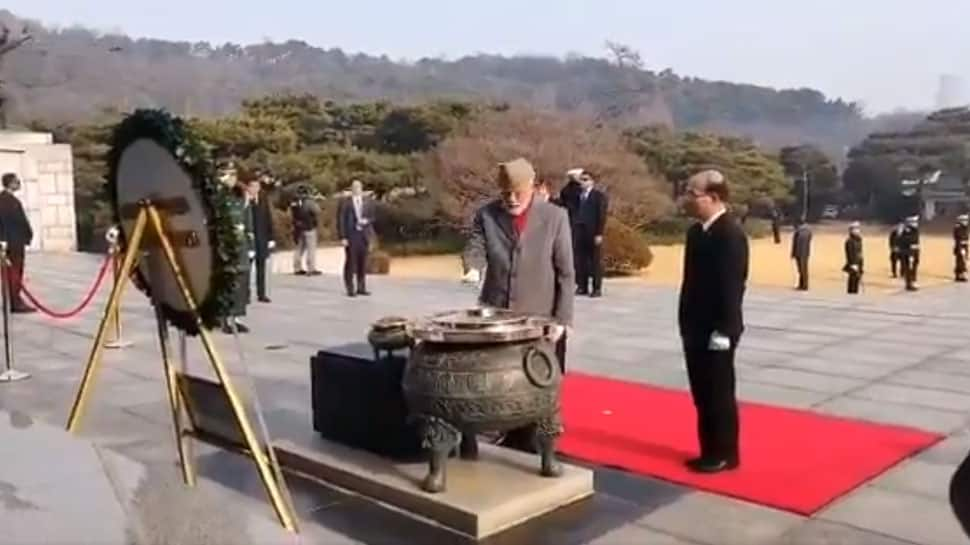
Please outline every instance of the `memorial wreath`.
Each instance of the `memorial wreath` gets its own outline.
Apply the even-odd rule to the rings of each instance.
[[[211,329],[217,327],[230,310],[240,277],[238,257],[242,242],[236,232],[231,213],[230,193],[218,178],[216,165],[209,146],[180,118],[158,109],[138,109],[115,126],[108,155],[108,193],[111,199],[115,223],[121,225],[121,218],[117,179],[121,155],[127,146],[140,139],[150,139],[168,151],[191,178],[193,187],[201,198],[205,211],[212,255],[212,267],[209,290],[205,298],[197,302],[199,317],[204,328]],[[163,315],[174,327],[190,335],[199,334],[199,327],[192,313],[174,308],[163,302],[161,308]],[[131,279],[142,292],[151,298],[151,286],[140,267],[136,267]],[[125,247],[125,235],[122,229],[119,242]]]

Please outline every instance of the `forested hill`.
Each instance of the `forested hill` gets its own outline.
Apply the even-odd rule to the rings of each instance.
[[[162,105],[180,113],[203,116],[235,112],[242,99],[280,90],[314,93],[335,100],[370,100],[383,98],[396,103],[446,97],[523,103],[635,125],[662,123],[681,129],[710,129],[748,136],[769,147],[812,141],[835,155],[864,137],[873,127],[854,104],[830,99],[814,89],[780,90],[680,76],[669,70],[654,72],[644,68],[637,55],[623,48],[603,49],[609,59],[473,56],[451,61],[430,58],[406,64],[383,57],[349,54],[337,49],[322,49],[297,41],[249,45],[175,42],[102,34],[82,28],[52,29],[30,21],[34,40],[6,58],[4,76],[13,100],[13,120],[78,121],[107,108],[127,110],[138,106]],[[0,11],[2,19],[12,21],[12,13]]]

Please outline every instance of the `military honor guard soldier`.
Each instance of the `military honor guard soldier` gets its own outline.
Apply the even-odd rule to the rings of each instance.
[[[798,279],[797,285],[797,289],[801,291],[807,291],[809,288],[809,263],[811,251],[812,232],[804,218],[800,220],[792,238],[791,257],[794,262]]]
[[[848,276],[847,281],[847,294],[855,294],[859,293],[860,285],[864,272],[863,267],[864,263],[863,256],[863,242],[861,234],[861,228],[859,222],[853,222],[849,228],[849,233],[844,243],[845,263],[843,270]]]
[[[957,217],[957,222],[953,230],[953,235],[955,263],[955,282],[967,282],[967,268],[968,252],[970,252],[970,215],[964,214]]]
[[[682,286],[680,292],[678,318],[690,388],[697,414],[700,455],[686,463],[690,470],[701,473],[715,473],[736,468],[740,464],[739,441],[739,420],[736,396],[735,353],[744,329],[742,309],[749,267],[749,247],[747,237],[738,222],[726,209],[729,192],[727,181],[719,171],[708,170],[689,178],[683,200],[684,209],[698,221],[687,231]]]
[[[901,255],[902,272],[905,280],[906,290],[911,291],[915,291],[918,289],[917,282],[920,257],[920,243],[919,220],[918,216],[911,216],[906,219],[905,228],[900,236],[899,240]]]
[[[901,271],[902,257],[903,253],[901,245],[901,239],[906,227],[904,222],[899,222],[889,234],[889,244],[890,256],[891,274],[892,278],[897,278]]]

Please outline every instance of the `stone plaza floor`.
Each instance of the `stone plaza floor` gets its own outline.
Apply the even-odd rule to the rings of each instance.
[[[967,544],[946,502],[949,478],[970,447],[970,355],[968,287],[955,285],[879,297],[802,294],[794,291],[751,289],[746,301],[747,331],[738,355],[739,394],[742,399],[946,433],[947,439],[900,464],[808,518],[656,480],[596,468],[596,496],[591,501],[565,509],[491,539],[491,544],[823,545]],[[461,543],[456,537],[339,491],[288,478],[303,529],[300,539],[286,534],[277,524],[251,464],[241,457],[199,445],[196,450],[201,481],[194,490],[181,485],[152,312],[142,294],[131,288],[125,297],[124,336],[134,347],[108,352],[79,434],[72,436],[62,432],[107,292],[104,287],[90,308],[75,319],[55,320],[39,315],[13,317],[15,366],[34,375],[27,381],[0,386],[0,544],[39,543],[237,544],[288,543],[355,544]],[[239,380],[251,375],[271,434],[290,427],[310,426],[308,358],[322,348],[364,342],[369,322],[386,315],[414,316],[473,304],[475,292],[457,283],[372,277],[370,298],[346,299],[337,276],[301,277],[272,277],[272,304],[253,304],[247,321],[254,333],[240,337],[245,360],[241,362],[232,336],[216,335]],[[686,389],[686,380],[676,332],[676,290],[625,281],[608,282],[604,299],[577,298],[576,329],[569,346],[569,368],[592,374]],[[93,280],[99,264],[98,255],[29,255],[28,285],[45,303],[59,310],[75,305]],[[203,365],[196,343],[189,340],[191,368]]]

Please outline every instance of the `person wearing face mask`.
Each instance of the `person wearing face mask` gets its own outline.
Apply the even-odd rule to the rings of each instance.
[[[579,177],[581,187],[574,225],[575,272],[578,286],[575,294],[601,298],[603,273],[602,260],[602,245],[608,210],[608,199],[605,193],[595,188],[594,176],[586,170]],[[590,291],[590,280],[592,284],[592,291]]]
[[[727,209],[726,204],[729,194],[727,182],[721,172],[709,170],[698,173],[688,180],[682,203],[685,211],[698,221],[687,231],[684,255],[683,278],[679,300],[678,318],[690,388],[696,410],[700,455],[686,462],[689,470],[700,473],[716,473],[737,468],[740,462],[739,447],[739,419],[736,398],[735,353],[744,329],[742,309],[749,267],[749,245],[744,231]]]
[[[845,259],[846,261],[842,270],[848,274],[847,285],[847,294],[858,294],[863,274],[863,244],[859,222],[853,222],[849,228],[849,235],[844,244]]]
[[[351,196],[343,201],[338,208],[337,223],[338,234],[345,249],[344,280],[347,294],[350,297],[371,295],[366,288],[366,269],[371,230],[374,219],[374,209],[372,201],[364,196],[362,183],[358,180],[354,180],[351,185]],[[356,288],[353,282],[356,278]]]
[[[7,242],[7,258],[9,262],[8,277],[2,280],[6,283],[7,293],[10,298],[10,308],[13,313],[30,313],[36,311],[24,302],[21,296],[22,281],[25,262],[26,247],[32,243],[33,234],[30,224],[20,200],[13,194],[21,189],[21,182],[17,175],[12,173],[5,173],[2,177],[2,189],[0,189],[0,241]]]

